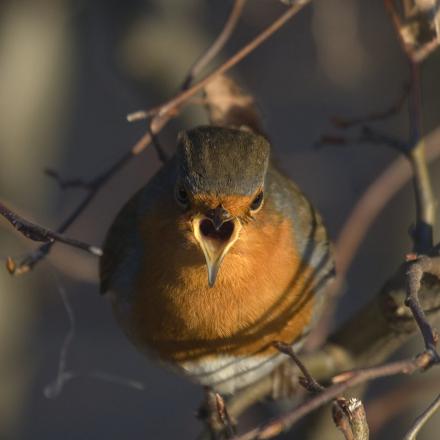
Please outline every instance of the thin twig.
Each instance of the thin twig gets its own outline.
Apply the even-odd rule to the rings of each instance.
[[[65,384],[75,376],[75,373],[67,369],[67,360],[69,349],[76,335],[76,323],[75,314],[65,289],[60,283],[55,272],[55,277],[58,287],[58,291],[65,309],[68,319],[68,325],[69,327],[62,344],[59,355],[58,368],[55,380],[49,384],[44,389],[44,393],[45,397],[52,399],[59,396]]]
[[[64,190],[72,188],[90,189],[90,182],[87,182],[82,179],[78,178],[70,179],[64,179],[55,169],[48,168],[43,171],[46,175],[56,181],[60,188],[60,189]]]
[[[409,94],[410,90],[410,84],[408,83],[403,86],[397,100],[393,103],[385,110],[374,111],[366,115],[356,118],[346,118],[338,116],[334,116],[330,118],[330,122],[338,128],[344,129],[349,128],[360,125],[364,125],[373,122],[379,121],[383,121],[389,118],[398,114],[401,110]]]
[[[422,414],[418,417],[417,417],[412,426],[403,439],[404,440],[416,440],[418,434],[421,429],[426,423],[433,415],[437,411],[440,409],[440,393],[436,398]]]
[[[221,31],[217,37],[206,51],[191,67],[180,88],[182,90],[186,90],[198,75],[217,55],[222,49],[230,38],[242,14],[246,1],[247,0],[235,0],[229,15]]]
[[[360,144],[388,146],[401,154],[408,155],[410,148],[410,144],[394,136],[382,132],[367,125],[363,125],[355,136],[331,135],[323,134],[315,145],[317,147],[332,145],[333,146],[351,146],[354,144]]]
[[[160,142],[157,134],[153,132],[152,125],[152,121],[149,121],[147,125],[148,125],[148,133],[149,131],[151,137],[152,143],[157,154],[158,158],[162,164],[164,164],[169,160],[169,156],[168,155],[163,148]]]
[[[102,251],[100,248],[78,240],[67,237],[59,233],[31,222],[25,219],[12,211],[0,202],[0,215],[4,217],[15,229],[27,238],[33,241],[39,242],[43,242],[47,244],[52,244],[56,242],[60,242],[77,248],[85,251],[95,256],[102,256]],[[13,263],[12,259],[8,259],[8,270],[14,272],[16,268]]]
[[[305,6],[312,0],[302,0],[297,2],[289,8],[277,19],[263,31],[259,34],[245,46],[214,71],[188,89],[179,93],[174,97],[168,101],[152,109],[145,112],[145,116],[141,116],[140,120],[153,114],[160,116],[165,115],[177,109],[190,98],[200,91],[216,76],[224,73],[235,65],[248,55],[281,28],[301,10]],[[138,119],[131,116],[133,115],[128,115],[128,119],[131,121]],[[136,112],[138,116],[142,112]]]
[[[308,391],[313,393],[317,393],[321,392],[325,389],[322,385],[317,382],[304,365],[293,350],[291,346],[279,341],[272,343],[279,351],[285,354],[291,358],[295,363],[298,367],[303,375],[303,378],[300,379],[300,384]]]
[[[143,152],[152,141],[152,134],[157,134],[168,122],[172,118],[176,116],[181,105],[188,101],[207,84],[217,76],[224,73],[234,66],[248,55],[277,31],[299,12],[302,8],[308,4],[312,0],[301,0],[291,7],[276,20],[240,50],[214,71],[190,88],[178,94],[173,98],[160,106],[155,108],[151,114],[155,114],[151,121],[150,129],[113,165],[101,175],[91,181],[89,191],[85,197],[75,209],[60,226],[57,230],[58,233],[62,233],[73,223],[92,201],[103,186],[134,157]],[[35,250],[18,263],[16,273],[24,273],[32,269],[39,261],[47,256],[51,249],[53,243],[47,243]]]
[[[362,403],[359,399],[352,398],[348,400],[343,397],[338,397],[333,404],[333,419],[336,425],[344,434],[347,440],[368,440],[369,431],[364,408]],[[321,385],[317,381],[298,357],[290,345],[279,341],[272,343],[277,349],[291,358],[300,370],[304,376],[300,380],[300,384],[308,391],[312,393],[317,394],[324,392],[326,388]]]
[[[411,374],[419,370],[427,368],[432,362],[432,358],[430,353],[424,353],[415,358],[389,363],[374,367],[356,370],[342,374],[335,378],[336,383],[328,388],[324,391],[299,405],[289,412],[276,418],[270,422],[259,427],[251,430],[242,435],[234,437],[234,440],[252,440],[256,439],[260,440],[272,438],[284,431],[290,428],[299,420],[308,414],[332,400],[348,389],[365,382],[380,378],[401,374]]]

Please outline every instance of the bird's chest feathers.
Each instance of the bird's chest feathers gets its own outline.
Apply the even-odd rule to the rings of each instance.
[[[223,261],[217,281],[212,289],[208,285],[206,264],[201,250],[195,245],[186,245],[181,242],[178,232],[167,231],[169,239],[158,244],[158,240],[148,239],[156,234],[163,234],[165,230],[155,231],[150,223],[144,230],[145,248],[150,250],[143,257],[141,274],[137,282],[137,291],[132,306],[136,338],[151,345],[165,356],[180,357],[190,353],[195,356],[220,350],[240,352],[240,347],[244,350],[258,350],[275,339],[293,340],[299,335],[310,318],[313,299],[307,291],[307,279],[310,275],[309,268],[303,267],[296,249],[290,221],[273,217],[244,227],[238,240]]]

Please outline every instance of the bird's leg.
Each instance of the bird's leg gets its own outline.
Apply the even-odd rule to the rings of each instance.
[[[228,439],[233,437],[236,433],[236,426],[229,415],[225,402],[222,396],[208,387],[204,387],[205,397],[196,416],[200,419],[207,425],[211,433],[211,437],[214,439]]]

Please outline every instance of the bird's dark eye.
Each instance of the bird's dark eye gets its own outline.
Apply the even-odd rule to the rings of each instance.
[[[189,204],[189,199],[188,194],[184,187],[182,186],[178,186],[175,193],[176,199],[179,204],[180,205],[185,208],[187,208]]]
[[[261,206],[263,201],[263,191],[261,191],[254,199],[251,204],[250,207],[251,210],[254,211],[258,210]]]

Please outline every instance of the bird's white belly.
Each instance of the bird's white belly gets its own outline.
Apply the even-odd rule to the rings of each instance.
[[[269,356],[234,356],[218,354],[218,355],[191,361],[186,361],[179,364],[178,371],[191,379],[191,380],[204,386],[208,386],[221,394],[232,394],[237,390],[246,387],[269,373],[287,357],[279,352]],[[300,349],[303,341],[300,341],[294,344],[292,348],[296,351]],[[174,364],[173,369],[177,369]]]
[[[180,373],[190,378],[191,380],[204,386],[208,386],[221,394],[230,394],[241,388],[248,386],[263,376],[270,373],[285,357],[279,354],[275,354],[271,356],[232,356],[219,354],[217,356],[190,361],[186,361],[179,364],[178,369]]]

